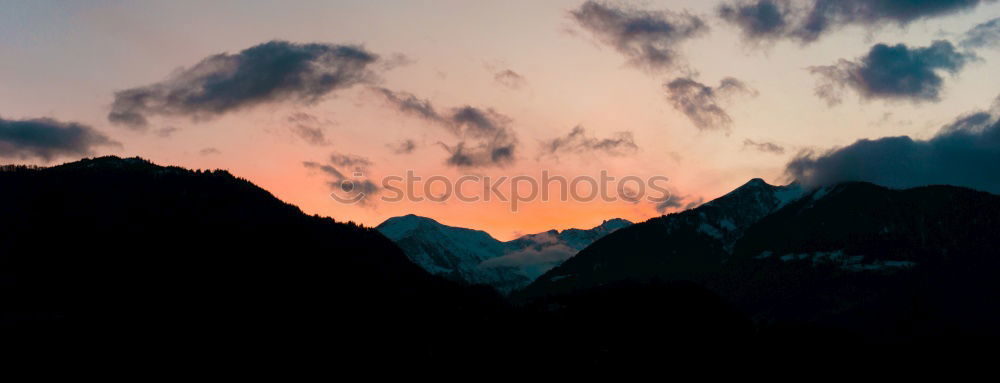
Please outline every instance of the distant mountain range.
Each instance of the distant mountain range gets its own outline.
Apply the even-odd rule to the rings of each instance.
[[[567,259],[598,239],[614,231],[632,225],[629,221],[622,219],[605,220],[602,224],[590,229],[569,229],[561,231],[555,230],[523,236],[508,242],[499,241],[483,231],[444,225],[430,218],[413,215],[408,215],[389,219],[375,228],[395,242],[413,262],[433,274],[468,283],[490,285],[505,293],[525,286],[541,274]]]

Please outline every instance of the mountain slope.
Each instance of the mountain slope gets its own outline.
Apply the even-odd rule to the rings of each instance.
[[[526,235],[508,242],[502,242],[482,231],[443,225],[432,219],[411,215],[390,218],[376,228],[400,246],[411,260],[433,274],[443,276],[452,280],[491,285],[504,293],[526,285],[543,272],[563,261],[596,240],[620,228],[632,225],[629,221],[621,219],[608,220],[591,229],[569,229],[561,231],[553,230],[541,233]]]
[[[847,183],[819,190],[758,222],[735,245],[733,259],[723,271],[729,281],[718,281],[715,290],[722,291],[760,322],[814,323],[826,327],[846,328],[869,337],[880,338],[926,336],[1000,335],[994,324],[1000,320],[1000,285],[995,277],[1000,271],[1000,234],[996,229],[1000,223],[1000,196],[952,186],[930,186],[904,190],[894,190],[866,183]]]
[[[488,291],[470,288],[432,276],[408,260],[398,247],[375,230],[305,214],[250,183],[222,171],[205,172],[158,166],[138,158],[103,157],[42,169],[5,167],[0,175],[0,328],[6,340],[18,336],[40,345],[47,338],[64,340],[82,338],[78,343],[127,344],[145,350],[170,350],[167,345],[202,344],[207,352],[215,347],[242,352],[285,349],[298,339],[334,342],[362,353],[383,341],[398,340],[401,346],[390,351],[418,356],[461,342],[435,333],[436,329],[475,327],[477,319],[502,303]],[[395,323],[399,317],[408,317],[412,326],[424,326],[429,332],[414,332]]]
[[[678,273],[684,275],[716,272],[743,231],[760,219],[799,197],[803,190],[797,185],[773,186],[759,179],[754,179],[725,195],[694,209],[649,220],[615,232],[597,241],[560,265],[541,276],[518,295],[524,297],[569,292],[580,288],[628,279],[673,278]]]
[[[911,341],[918,339],[957,339],[965,336],[1000,335],[993,324],[1000,320],[1000,284],[995,277],[1000,271],[1000,235],[995,229],[1000,222],[1000,196],[951,186],[930,186],[898,191],[867,183],[849,183],[805,192],[800,198],[772,199],[764,190],[784,191],[774,187],[746,189],[747,185],[701,208],[648,221],[604,237],[514,295],[523,299],[570,292],[623,281],[690,281],[719,294],[755,321],[766,338],[805,343],[823,335],[823,341],[865,340],[882,342]]]
[[[443,225],[432,219],[413,215],[389,218],[376,228],[380,232],[400,246],[411,260],[433,274],[442,276],[452,280],[491,285],[501,290],[507,290],[526,284],[529,280],[511,268],[498,267],[494,268],[480,267],[480,263],[505,254],[505,245],[488,234],[482,231]]]

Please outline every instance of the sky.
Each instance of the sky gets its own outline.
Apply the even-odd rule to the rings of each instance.
[[[0,1],[0,163],[51,165],[99,155],[140,156],[162,165],[227,169],[308,212],[373,226],[393,216],[415,213],[449,225],[482,229],[501,240],[551,229],[588,228],[615,217],[639,221],[707,202],[757,177],[776,185],[798,180],[807,185],[863,179],[896,187],[949,182],[997,193],[1000,77],[995,66],[1000,62],[1000,3],[991,0],[911,1],[756,0],[603,2],[581,1]],[[409,170],[425,179],[438,175],[454,181],[465,175],[494,178],[548,174],[565,176],[666,177],[671,201],[525,201],[515,210],[504,201],[384,201],[386,176],[405,176]],[[340,203],[330,195],[343,180],[356,181],[367,197],[359,203]]]

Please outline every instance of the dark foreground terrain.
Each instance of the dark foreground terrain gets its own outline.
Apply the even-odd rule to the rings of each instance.
[[[0,175],[0,335],[8,347],[43,353],[75,351],[94,358],[107,354],[143,357],[173,354],[315,359],[354,358],[495,362],[603,361],[692,350],[731,350],[767,347],[856,347],[868,343],[933,344],[987,340],[997,335],[1000,289],[997,255],[1000,196],[941,186],[896,192],[869,184],[849,184],[786,204],[774,203],[750,212],[729,210],[768,197],[757,190],[736,200],[656,219],[611,233],[509,299],[486,287],[461,284],[430,275],[409,261],[397,246],[373,229],[305,214],[250,183],[223,171],[198,171],[158,166],[138,158],[102,157],[49,168],[5,167]],[[735,214],[722,234],[677,222],[702,219],[697,216]]]

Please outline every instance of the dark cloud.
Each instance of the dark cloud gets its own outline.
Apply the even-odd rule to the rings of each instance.
[[[670,209],[675,209],[678,211],[683,211],[692,209],[697,207],[704,203],[704,199],[701,197],[697,197],[689,195],[687,196],[673,196],[657,204],[655,209],[661,214]]]
[[[500,141],[490,141],[470,144],[465,141],[461,141],[451,147],[444,143],[440,143],[443,148],[450,154],[446,160],[446,164],[457,167],[464,168],[503,166],[513,163],[515,159],[514,155],[516,147],[516,143]]]
[[[514,133],[510,126],[512,119],[491,109],[482,109],[470,106],[465,106],[453,109],[448,119],[454,134],[463,140],[453,146],[442,145],[451,154],[445,163],[458,167],[480,167],[503,166],[513,163],[515,159],[515,153],[518,142]]]
[[[362,169],[353,169],[347,176],[336,167],[355,165],[354,160],[361,159],[366,165],[371,165],[371,161],[352,155],[343,155],[334,153],[331,157],[331,164],[324,164],[306,160],[302,163],[305,168],[322,172],[331,178],[327,185],[331,191],[331,196],[340,202],[353,203],[364,205],[370,204],[375,196],[381,191],[380,187],[366,177]]]
[[[677,51],[678,45],[707,31],[709,27],[701,18],[687,13],[677,13],[666,11],[652,11],[620,8],[609,4],[588,0],[577,9],[570,12],[571,17],[582,27],[590,32],[603,43],[613,48],[626,57],[630,64],[648,70],[655,70],[675,69],[682,65],[680,55]]]
[[[330,144],[325,135],[324,129],[320,126],[321,122],[316,117],[309,114],[300,112],[295,113],[288,117],[287,121],[291,124],[290,129],[292,133],[311,145],[322,146]]]
[[[972,49],[987,47],[1000,47],[1000,18],[996,18],[989,21],[977,25],[965,33],[960,44],[963,48]]]
[[[745,139],[743,143],[744,149],[751,148],[758,151],[776,154],[784,154],[785,148],[777,144],[769,142],[757,142],[753,140],[749,139]]]
[[[820,78],[815,93],[832,105],[841,103],[843,89],[849,88],[855,91],[864,99],[898,99],[918,102],[939,100],[944,81],[939,72],[943,71],[955,75],[970,61],[976,59],[975,54],[959,52],[950,42],[939,40],[926,47],[911,48],[904,44],[893,45],[877,44],[872,47],[867,55],[854,61],[841,60],[837,65],[809,67],[809,71]]]
[[[947,15],[974,8],[980,4],[992,2],[996,0],[803,0],[799,1],[781,0],[734,0],[719,6],[717,12],[722,19],[740,28],[745,39],[752,41],[787,39],[798,41],[804,44],[813,42],[822,36],[843,27],[853,25],[869,28],[876,28],[888,25],[905,26],[914,21]]]
[[[490,108],[484,109],[471,106],[465,106],[454,108],[445,113],[439,113],[429,101],[404,92],[396,92],[383,88],[375,88],[376,93],[382,95],[389,105],[403,113],[419,117],[438,124],[460,140],[451,146],[445,143],[440,144],[449,154],[446,164],[458,167],[480,167],[503,166],[514,162],[518,141],[511,125],[512,119]]]
[[[221,151],[216,148],[212,147],[208,147],[199,151],[199,154],[204,155],[202,156],[221,154]]]
[[[150,116],[183,116],[198,120],[208,119],[233,111],[266,103],[291,102],[306,104],[316,102],[333,91],[371,80],[375,74],[369,69],[379,58],[359,46],[323,44],[300,44],[283,41],[271,41],[247,49],[235,54],[222,53],[208,57],[191,67],[179,71],[162,82],[116,92],[112,109],[108,117],[111,122],[137,129],[146,128]]]
[[[718,7],[718,15],[724,20],[740,28],[745,39],[754,41],[759,40],[769,40],[784,37],[788,32],[791,14],[791,9],[787,0],[759,0],[757,1],[741,1],[724,4]]]
[[[576,126],[565,136],[555,138],[541,143],[541,149],[542,155],[556,156],[560,153],[575,153],[579,154],[602,153],[613,156],[619,156],[634,153],[639,149],[634,140],[633,134],[629,131],[617,132],[610,138],[599,139],[595,137],[587,135],[586,130],[581,126]]]
[[[675,108],[685,114],[694,125],[700,130],[721,130],[728,133],[731,129],[732,119],[729,114],[719,105],[730,97],[739,94],[746,94],[755,96],[757,93],[740,80],[729,77],[723,79],[717,87],[711,87],[701,83],[689,77],[682,77],[670,81],[664,84],[668,99]]]
[[[526,79],[521,75],[509,69],[508,69],[495,73],[494,79],[497,83],[502,85],[510,89],[516,90],[521,88],[526,85]]]
[[[76,157],[90,155],[96,147],[105,146],[121,146],[121,144],[89,126],[72,122],[61,122],[53,119],[45,118],[21,120],[11,120],[0,118],[0,158],[31,159],[40,159],[44,161],[49,161],[58,157]]]
[[[415,141],[411,139],[406,139],[397,143],[388,145],[392,149],[394,153],[399,154],[409,154],[416,150],[417,145]]]
[[[993,111],[968,114],[943,127],[935,136],[927,140],[913,139],[907,136],[889,137],[872,140],[860,140],[848,146],[831,150],[821,154],[803,153],[786,165],[786,173],[807,187],[826,186],[848,181],[866,181],[894,188],[905,188],[936,184],[947,184],[973,188],[1000,194],[1000,111],[1000,107],[995,107]]]

